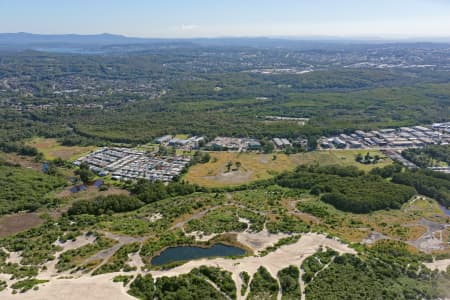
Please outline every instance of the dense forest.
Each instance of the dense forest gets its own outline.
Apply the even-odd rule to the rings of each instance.
[[[450,174],[440,173],[428,170],[422,170],[418,170],[405,172],[401,173],[397,173],[393,176],[392,181],[400,184],[407,185],[413,187],[421,194],[435,199],[441,204],[446,207],[450,207]]]

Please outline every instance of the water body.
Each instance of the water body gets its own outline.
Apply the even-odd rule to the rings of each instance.
[[[450,216],[450,209],[447,208],[441,205],[440,206],[441,210],[448,216]]]
[[[79,48],[59,47],[43,47],[39,48],[33,48],[33,50],[44,52],[60,54],[86,54],[84,55],[91,54],[104,54],[105,52],[101,50],[92,50]]]
[[[185,261],[211,257],[224,257],[244,255],[246,252],[245,250],[237,247],[229,246],[220,243],[208,248],[204,248],[193,246],[188,246],[172,247],[165,250],[159,255],[155,257],[151,260],[151,264],[157,266],[179,261]]]

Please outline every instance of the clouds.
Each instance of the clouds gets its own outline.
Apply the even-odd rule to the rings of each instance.
[[[179,30],[184,31],[192,31],[198,29],[199,29],[200,26],[193,24],[183,24],[179,26]]]

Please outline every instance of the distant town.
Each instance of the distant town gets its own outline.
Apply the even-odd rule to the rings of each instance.
[[[366,132],[359,130],[352,134],[341,134],[338,136],[320,138],[319,143],[320,149],[401,149],[417,147],[423,147],[432,144],[440,144],[445,145],[450,143],[450,122],[446,123],[438,123],[428,126],[402,127],[398,129],[383,129]]]

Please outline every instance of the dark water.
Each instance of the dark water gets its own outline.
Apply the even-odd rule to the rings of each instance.
[[[178,261],[184,261],[197,259],[211,257],[219,257],[236,256],[243,255],[247,252],[242,249],[237,247],[229,246],[222,244],[216,244],[209,248],[204,248],[193,246],[185,246],[175,247],[169,248],[165,250],[159,255],[155,257],[150,261],[152,265],[158,266]]]
[[[447,208],[441,205],[440,206],[441,210],[448,216],[450,216],[450,210]]]

